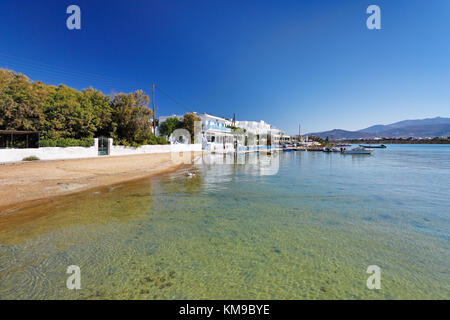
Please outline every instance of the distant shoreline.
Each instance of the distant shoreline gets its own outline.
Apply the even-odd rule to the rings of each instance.
[[[340,144],[344,143],[359,144],[450,144],[450,139],[424,139],[418,140],[396,139],[384,139],[380,140],[366,139],[362,140],[356,139],[349,139],[345,140],[332,140],[333,143]]]

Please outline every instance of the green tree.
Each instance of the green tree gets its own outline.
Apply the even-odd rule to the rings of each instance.
[[[0,129],[19,130],[38,130],[42,125],[44,118],[42,107],[46,94],[45,86],[40,83],[33,84],[25,75],[16,73],[10,70],[0,69]]]
[[[171,135],[175,129],[180,128],[182,124],[182,122],[180,122],[178,118],[169,118],[164,122],[162,122],[159,126],[159,133],[164,136],[168,136],[167,137]]]
[[[96,131],[97,120],[93,112],[93,107],[90,101],[81,92],[61,84],[60,86],[51,90],[49,98],[45,107],[46,122],[47,134],[49,139],[70,138],[80,139],[88,137],[93,137]]]
[[[128,94],[122,93],[110,97],[91,87],[80,91],[69,87],[62,84],[58,86],[49,85],[39,82],[33,82],[24,75],[5,69],[0,69],[0,129],[19,130],[37,130],[41,132],[41,141],[45,140],[47,145],[64,145],[89,144],[92,137],[104,135],[114,138],[116,142],[129,145],[144,144],[160,144],[167,143],[163,137],[156,137],[152,132],[152,111],[147,107],[150,97],[140,90]]]
[[[191,143],[195,142],[194,141],[195,136],[194,135],[194,131],[195,121],[201,121],[201,118],[196,115],[193,113],[186,113],[183,117],[183,121],[181,127],[189,131],[189,132],[191,136]]]
[[[116,127],[115,134],[118,139],[130,143],[136,142],[141,144],[149,141],[153,135],[151,130],[152,126],[151,122],[152,116],[152,111],[147,106],[149,102],[149,96],[144,94],[142,90],[139,90],[129,94],[120,93],[114,96],[112,100],[113,116],[112,116]]]
[[[87,108],[88,108],[93,117],[92,120],[96,128],[95,132],[95,136],[110,136],[114,133],[115,129],[115,125],[112,121],[113,111],[109,98],[99,91],[91,87],[90,88],[82,90],[81,97],[82,105]]]

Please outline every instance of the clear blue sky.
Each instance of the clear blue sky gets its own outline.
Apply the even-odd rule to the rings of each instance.
[[[355,130],[375,124],[385,124],[401,120],[450,115],[450,0],[333,1],[315,0],[272,1],[228,0],[181,1],[163,0],[103,1],[99,0],[15,1],[2,0],[0,4],[0,65],[28,75],[31,79],[53,84],[63,83],[78,89],[92,86],[106,93],[142,89],[149,93],[152,82],[187,106],[181,107],[159,93],[156,97],[159,115],[197,111],[231,118],[234,111],[238,120],[265,120],[290,133],[297,133],[299,122],[303,133],[336,128]],[[82,30],[70,32],[66,27],[66,7],[72,4],[80,5],[82,13]],[[365,10],[371,3],[381,6],[381,30],[367,30]]]

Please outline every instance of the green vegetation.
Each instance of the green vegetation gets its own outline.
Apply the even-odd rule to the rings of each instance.
[[[41,160],[36,156],[28,156],[30,157],[26,157],[21,160],[23,161],[34,161]]]
[[[315,136],[308,136],[308,138],[310,141],[314,141],[319,143],[324,146],[328,146],[332,144],[331,143],[330,144],[329,139],[327,135],[326,139],[322,139],[321,137]]]
[[[201,118],[192,113],[186,113],[183,117],[182,128],[183,128],[189,131],[191,138],[191,143],[195,142],[194,141],[195,136],[194,134],[195,130],[194,129],[196,120],[197,121],[201,121]]]
[[[40,140],[40,144],[39,142],[40,147],[72,147],[74,146],[89,147],[93,146],[94,143],[93,138],[74,139],[72,138],[58,138],[60,139],[51,140],[47,139],[43,140]]]
[[[84,89],[80,91],[68,87],[62,84],[58,86],[47,85],[37,81],[33,82],[26,76],[9,70],[0,69],[0,130],[14,130],[41,131],[41,146],[54,146],[92,145],[88,139],[99,136],[105,136],[113,138],[116,142],[126,145],[156,144],[165,143],[164,139],[155,136],[151,130],[152,111],[148,108],[149,98],[141,89],[127,94],[123,93],[107,96],[93,88]]]
[[[159,127],[159,133],[165,136],[169,137],[173,132],[175,130],[178,128],[181,128],[181,121],[178,120],[178,118],[168,118],[166,121],[161,123]]]
[[[152,135],[149,140],[145,141],[145,143],[141,142],[142,143],[136,142],[130,142],[126,140],[120,139],[114,140],[112,144],[117,145],[128,146],[136,148],[142,145],[147,145],[145,144],[154,145],[161,145],[168,144],[168,141],[164,138],[165,137]]]
[[[186,113],[183,117],[182,121],[178,120],[178,118],[169,118],[164,122],[161,123],[159,127],[159,132],[163,135],[168,137],[177,129],[182,128],[188,130],[191,136],[191,142],[194,142],[194,131],[196,121],[201,121],[201,118],[196,115],[192,113]]]
[[[230,125],[226,125],[227,128],[231,129],[231,131],[239,133],[245,133],[246,131],[246,129],[242,129],[242,128]]]

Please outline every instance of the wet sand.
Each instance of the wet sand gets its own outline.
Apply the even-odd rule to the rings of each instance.
[[[193,160],[197,156],[201,155],[201,152],[188,152],[186,153],[167,153],[121,156],[108,156],[97,158],[48,161],[26,162],[6,164],[0,165],[0,215],[33,205],[37,202],[44,202],[49,199],[109,185],[130,181],[175,170],[183,166],[186,158]]]

